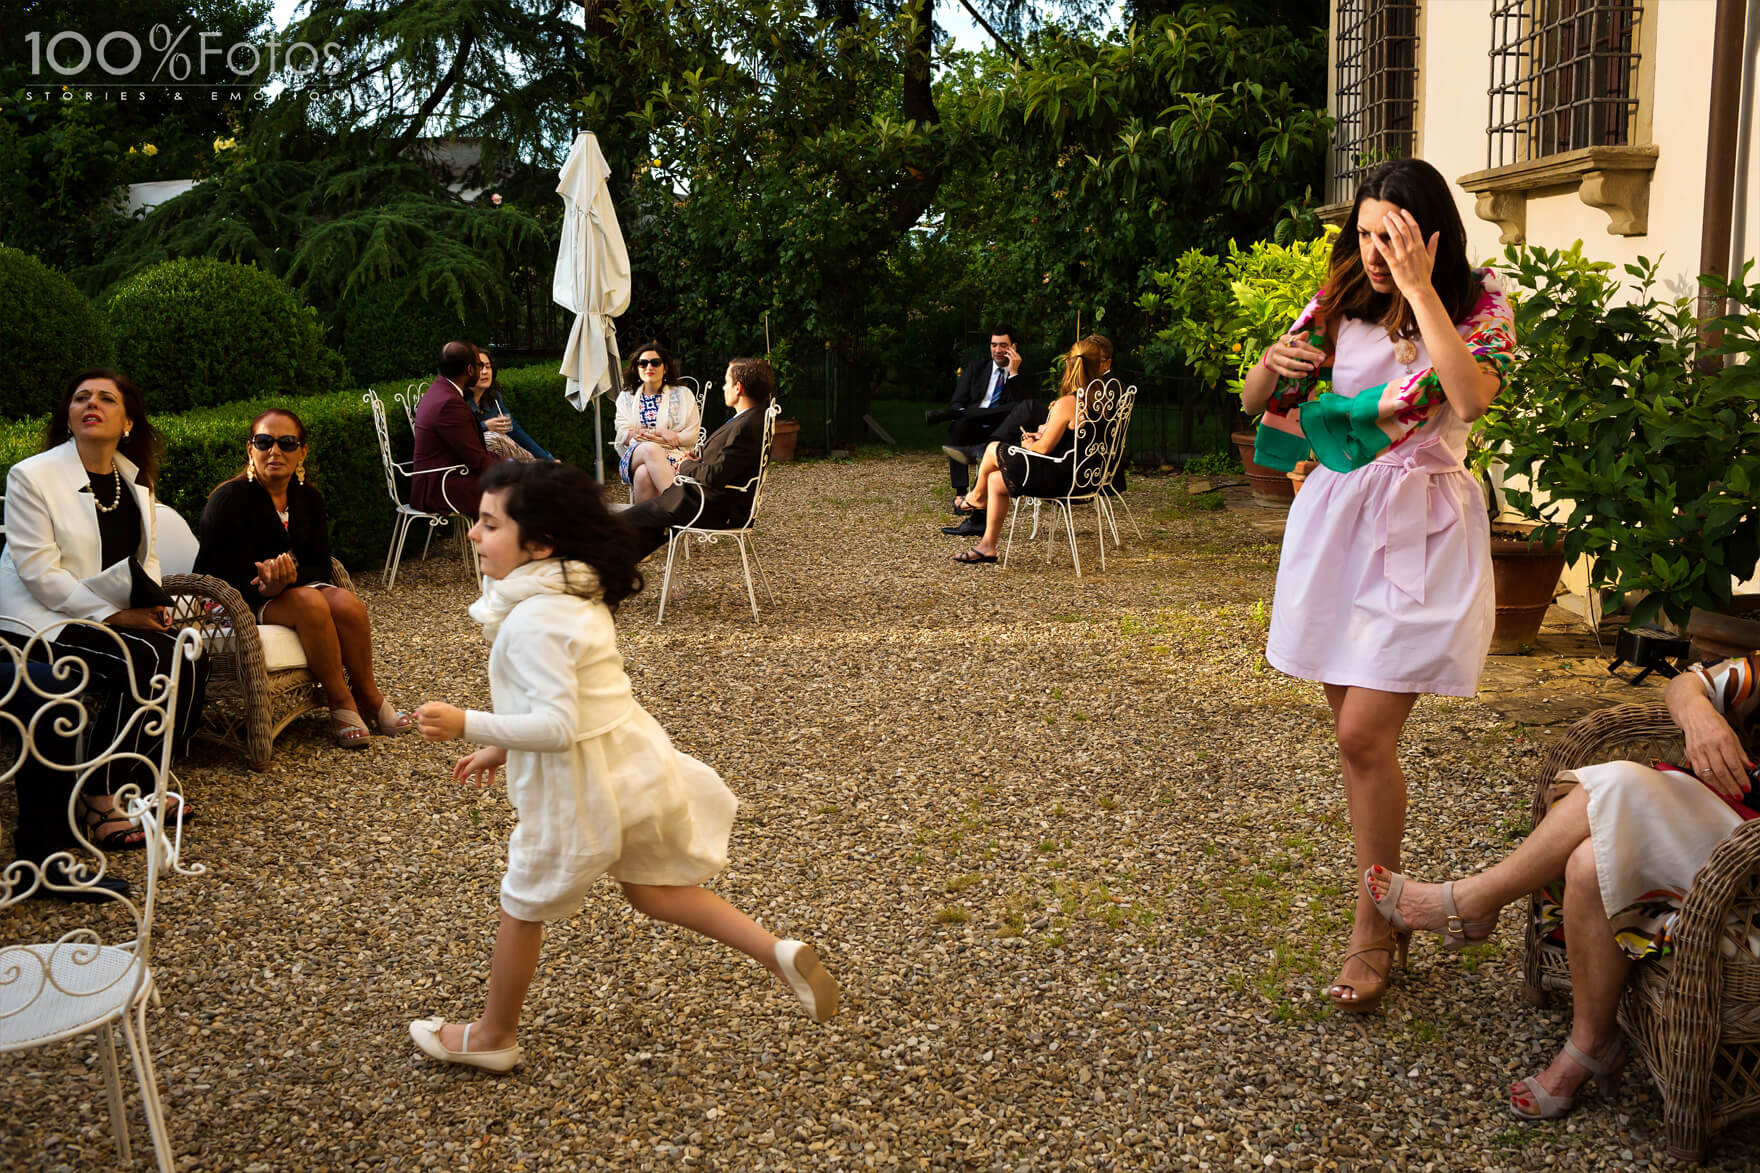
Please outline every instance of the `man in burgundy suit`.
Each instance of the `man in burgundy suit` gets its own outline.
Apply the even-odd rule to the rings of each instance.
[[[432,513],[459,513],[475,519],[481,495],[480,481],[482,472],[498,460],[487,451],[475,417],[465,400],[462,388],[474,385],[478,375],[478,348],[465,341],[451,341],[444,346],[436,378],[422,396],[414,416],[414,476],[411,483],[410,502],[415,508]],[[426,472],[462,465],[465,471]]]

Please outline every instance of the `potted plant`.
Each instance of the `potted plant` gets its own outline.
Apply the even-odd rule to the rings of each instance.
[[[1522,546],[1557,543],[1561,559],[1587,559],[1590,589],[1644,594],[1632,613],[1634,626],[1662,615],[1683,630],[1694,607],[1723,611],[1730,607],[1733,581],[1752,577],[1760,557],[1760,360],[1760,287],[1747,285],[1747,270],[1731,283],[1704,276],[1701,281],[1727,300],[1728,313],[1707,325],[1713,345],[1703,345],[1691,298],[1658,299],[1654,290],[1657,265],[1643,258],[1624,268],[1633,280],[1625,300],[1611,264],[1584,259],[1579,242],[1566,251],[1511,245],[1503,270],[1514,287],[1518,356],[1501,394],[1477,426],[1474,459],[1479,468],[1501,459],[1519,483],[1504,485],[1506,501],[1532,527]]]
[[[1283,245],[1263,239],[1243,249],[1230,241],[1226,258],[1193,249],[1180,256],[1172,270],[1150,274],[1157,289],[1141,295],[1137,304],[1149,315],[1167,314],[1169,320],[1155,335],[1156,341],[1179,353],[1196,376],[1208,384],[1225,384],[1238,396],[1245,375],[1267,347],[1286,331],[1323,281],[1337,229],[1329,226],[1319,238]],[[1256,500],[1263,505],[1285,503],[1294,497],[1297,483],[1285,471],[1256,464],[1253,455],[1256,434],[1251,427],[1231,434]]]

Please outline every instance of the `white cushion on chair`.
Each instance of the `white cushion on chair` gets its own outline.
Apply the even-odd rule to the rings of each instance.
[[[155,550],[159,558],[162,574],[187,574],[192,572],[199,547],[198,540],[185,520],[165,503],[157,502],[155,506],[156,541]]]
[[[262,646],[266,672],[273,672],[304,668],[308,665],[296,631],[290,627],[273,624],[259,624],[257,628]],[[205,650],[212,655],[224,655],[233,653],[234,635],[210,635],[205,641]]]

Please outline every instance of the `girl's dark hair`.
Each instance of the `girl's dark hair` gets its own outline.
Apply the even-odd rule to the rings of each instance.
[[[503,461],[491,466],[480,481],[483,493],[502,493],[502,506],[509,519],[518,527],[521,543],[533,542],[552,547],[554,558],[584,562],[595,570],[605,604],[614,612],[621,601],[643,588],[634,533],[604,506],[599,485],[586,470],[568,463]]]
[[[279,415],[285,416],[292,420],[303,447],[308,443],[308,432],[300,416],[289,408],[275,407],[262,412],[252,420],[247,435],[247,442],[259,432],[264,421],[270,416]],[[247,452],[246,467],[233,476],[226,479],[221,485],[247,480],[250,458]],[[313,472],[308,467],[305,484],[312,484]]]
[[[1373,290],[1362,264],[1358,239],[1359,213],[1364,200],[1374,198],[1403,208],[1416,219],[1423,242],[1433,233],[1440,234],[1431,280],[1452,322],[1459,322],[1471,312],[1481,295],[1481,285],[1467,259],[1465,230],[1446,179],[1432,165],[1414,157],[1384,163],[1367,173],[1359,185],[1352,209],[1335,241],[1320,306],[1328,337],[1336,344],[1340,318],[1371,320],[1386,328],[1393,337],[1409,337],[1417,332],[1414,314],[1398,289],[1384,295]]]
[[[117,370],[106,367],[90,367],[77,372],[65,387],[49,417],[42,443],[42,450],[46,451],[68,440],[72,435],[68,422],[68,413],[72,398],[82,383],[94,379],[107,379],[115,384],[122,397],[125,412],[130,422],[128,436],[119,443],[118,450],[138,467],[137,481],[155,490],[159,465],[163,451],[163,439],[150,422],[142,394],[134,382]]]
[[[625,374],[625,385],[632,389],[639,386],[641,381],[635,361],[650,350],[657,353],[663,362],[662,386],[670,386],[676,384],[680,376],[679,368],[677,362],[667,349],[655,340],[651,340],[633,349]]]

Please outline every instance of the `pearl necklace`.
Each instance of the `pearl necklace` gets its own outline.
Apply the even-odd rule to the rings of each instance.
[[[94,487],[93,491],[94,506],[100,514],[107,514],[116,510],[120,505],[124,489],[119,467],[113,463],[112,471],[115,487],[115,494],[111,503],[107,507],[99,499]]]

